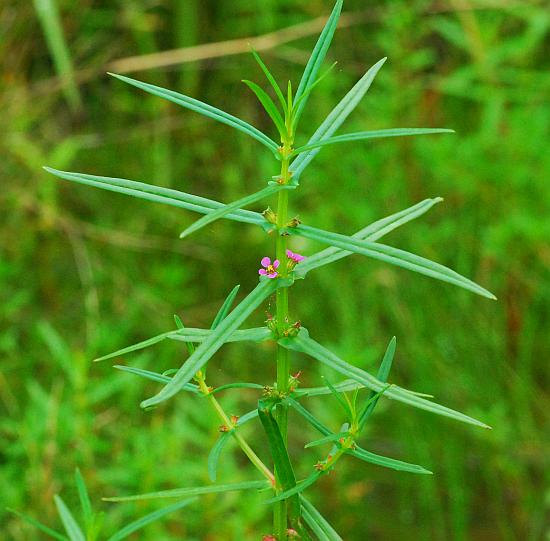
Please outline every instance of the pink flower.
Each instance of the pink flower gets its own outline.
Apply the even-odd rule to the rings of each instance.
[[[287,249],[286,252],[287,257],[296,264],[305,259],[305,257],[299,254],[295,253],[290,250]]]
[[[266,276],[271,279],[277,277],[278,273],[276,269],[278,268],[280,264],[279,260],[274,260],[272,264],[270,257],[264,257],[261,261],[262,268],[259,269],[259,274]]]

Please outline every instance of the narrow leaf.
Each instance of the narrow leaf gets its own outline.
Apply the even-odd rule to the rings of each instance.
[[[239,210],[240,207],[244,207],[261,200],[278,192],[284,189],[294,188],[294,186],[290,186],[279,184],[277,185],[270,185],[255,193],[244,197],[232,203],[228,204],[209,213],[193,223],[180,234],[180,238],[183,238],[213,222],[230,214],[234,211]]]
[[[314,470],[308,477],[296,484],[292,487],[280,493],[275,496],[264,502],[266,504],[271,504],[287,499],[291,498],[297,495],[315,483],[325,472]]]
[[[382,138],[405,136],[422,135],[444,133],[455,133],[454,130],[437,128],[394,128],[369,131],[356,132],[328,138],[296,148],[290,156],[294,156],[313,149],[340,143],[365,140],[369,139]]]
[[[381,391],[386,385],[367,372],[346,362],[330,351],[309,337],[307,330],[303,327],[295,338],[281,338],[278,343],[289,349],[304,353],[347,377],[352,377],[370,389],[377,392]],[[393,384],[389,389],[385,391],[384,396],[433,413],[485,428],[490,428],[489,426],[468,416],[415,395]]]
[[[396,349],[396,337],[394,336],[390,341],[385,352],[376,377],[380,382],[387,382],[392,365]],[[366,422],[371,415],[378,401],[379,397],[373,392],[371,392],[368,402],[363,411],[361,412],[358,425],[360,431],[365,427]]]
[[[387,58],[383,58],[368,70],[365,74],[331,112],[312,136],[308,142],[309,145],[331,137],[355,108],[369,88],[374,78]],[[304,170],[319,152],[320,148],[316,148],[299,155],[291,164],[290,170],[293,174],[293,179],[296,182]],[[300,104],[303,106],[304,102]]]
[[[328,541],[343,541],[341,537],[337,533],[316,508],[302,495],[300,495],[301,504],[303,508],[319,526],[325,534]],[[310,526],[311,528],[311,523],[304,515],[304,517]]]
[[[83,516],[84,521],[87,530],[93,522],[93,512],[91,503],[87,489],[83,478],[79,469],[77,468],[75,471],[75,480],[81,505]]]
[[[171,381],[171,377],[166,375],[138,368],[120,365],[114,365],[113,367],[124,372],[130,373],[154,381],[167,384]],[[202,394],[198,387],[199,386],[189,383],[183,386],[182,390],[186,391],[191,392],[198,395],[202,395]]]
[[[294,473],[286,447],[277,422],[273,416],[269,403],[261,399],[258,404],[258,415],[267,437],[270,450],[277,474],[277,477],[283,489],[281,494],[285,494],[296,487],[296,481]],[[300,509],[298,498],[292,498],[289,502],[292,516],[299,517]],[[287,499],[287,496],[285,496],[279,499]],[[272,503],[271,499],[270,501],[265,503]]]
[[[199,487],[180,488],[130,496],[122,496],[118,497],[102,498],[105,501],[117,502],[128,501],[133,501],[168,498],[179,498],[203,495],[205,494],[218,493],[255,489],[262,489],[270,487],[270,483],[265,480],[258,480],[254,481],[247,481],[236,483],[203,486]]]
[[[231,291],[226,298],[224,302],[217,313],[211,325],[211,329],[214,330],[228,314],[232,306],[240,288],[240,285],[236,285]]]
[[[141,407],[146,408],[157,405],[177,394],[182,387],[191,380],[194,376],[221,347],[254,310],[282,284],[279,280],[262,280],[256,287],[219,325],[198,347],[182,366],[171,380],[157,395],[142,402]]]
[[[213,119],[232,127],[252,137],[270,149],[277,155],[277,144],[266,135],[256,128],[248,123],[232,115],[212,106],[174,91],[169,90],[120,75],[109,73],[109,75],[138,88]]]
[[[15,510],[10,508],[6,508],[7,511],[14,514],[26,522],[35,527],[47,535],[59,541],[69,541],[69,539],[64,535],[56,531],[41,523],[35,519],[27,515]]]
[[[281,138],[285,136],[287,132],[284,121],[280,113],[272,99],[269,96],[259,85],[249,80],[242,80],[242,82],[248,86],[256,96],[265,110],[272,120],[278,131]]]
[[[349,431],[345,431],[347,432],[342,432],[331,434],[322,438],[312,441],[306,444],[303,448],[310,448],[316,446],[322,445],[326,443],[330,443],[338,440],[345,437],[349,436]]]
[[[495,300],[495,296],[484,288],[447,267],[411,253],[389,246],[331,232],[327,232],[300,224],[298,227],[288,229],[291,233],[363,255],[449,283],[490,299]]]
[[[151,513],[137,520],[132,522],[124,527],[111,537],[109,537],[107,541],[119,541],[126,538],[136,531],[165,516],[190,504],[196,500],[196,498],[191,498],[178,502]]]
[[[43,167],[46,171],[62,179],[127,195],[146,200],[165,204],[204,214],[210,213],[224,206],[222,203],[202,197],[175,190],[124,179],[61,171],[47,167]],[[265,228],[267,223],[260,213],[240,209],[225,215],[225,218],[241,222],[254,224]]]
[[[251,49],[252,54],[254,58],[264,73],[267,79],[271,85],[275,92],[277,96],[284,111],[286,112],[287,104],[285,100],[284,96],[279,86],[276,82],[275,79],[257,52],[253,49]]]
[[[332,12],[327,21],[312,52],[311,56],[306,66],[298,87],[296,93],[295,100],[298,100],[308,87],[312,85],[323,62],[333,37],[342,8],[343,0],[337,0]],[[307,100],[303,100],[299,103],[295,118],[299,118]]]
[[[54,500],[60,517],[66,532],[69,537],[70,541],[85,541],[85,537],[81,529],[74,518],[72,514],[62,499],[58,495],[54,495]]]
[[[435,205],[443,200],[442,198],[435,198],[431,199],[427,199],[404,210],[379,220],[365,227],[353,235],[354,238],[361,239],[374,242],[404,224],[422,215]],[[353,253],[353,252],[333,247],[329,247],[307,258],[296,267],[296,276],[303,277],[311,270],[328,264],[343,258]]]

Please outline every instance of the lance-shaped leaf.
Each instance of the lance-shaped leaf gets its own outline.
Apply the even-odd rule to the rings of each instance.
[[[253,49],[250,50],[254,58],[262,70],[267,79],[274,90],[278,98],[283,110],[286,114],[287,108],[287,104],[282,92],[274,77],[269,70],[257,52]]]
[[[178,498],[203,495],[207,494],[256,489],[258,490],[270,487],[270,483],[265,480],[254,480],[235,483],[214,485],[209,485],[197,487],[187,487],[136,495],[115,497],[101,498],[105,501],[117,502],[146,500],[168,498]]]
[[[444,200],[438,197],[431,199],[426,199],[406,209],[372,223],[359,231],[352,236],[355,238],[366,240],[372,242],[376,241],[393,230],[424,214],[436,204]],[[303,277],[311,270],[328,264],[343,258],[354,252],[333,247],[329,247],[307,258],[297,266],[295,272],[298,277]]]
[[[345,437],[349,436],[349,431],[344,432],[334,433],[328,435],[324,437],[310,442],[305,444],[304,448],[309,448],[325,444],[326,443],[331,443]]]
[[[313,143],[309,143],[303,146],[297,148],[291,153],[291,157],[313,149],[335,144],[379,138],[433,134],[444,133],[454,133],[455,130],[438,128],[393,128],[379,130],[355,132],[327,138]]]
[[[33,518],[20,512],[10,508],[6,508],[6,512],[7,511],[14,514],[23,520],[41,531],[50,537],[58,540],[59,541],[69,541],[69,538],[62,534],[52,529]]]
[[[161,374],[147,370],[138,368],[121,365],[115,365],[112,367],[121,371],[129,373],[157,382],[166,384],[171,381],[171,377],[164,374]],[[198,386],[190,383],[183,386],[181,390],[203,396]]]
[[[394,336],[390,341],[384,355],[376,377],[380,382],[387,382],[392,365],[396,349],[396,337]],[[366,406],[360,415],[358,424],[360,432],[365,427],[366,422],[371,415],[378,401],[379,397],[372,391]]]
[[[90,499],[85,482],[83,478],[79,469],[77,468],[75,471],[75,480],[81,505],[84,522],[87,531],[89,529],[93,521],[93,512],[91,503]]]
[[[54,495],[54,501],[65,530],[71,541],[85,541],[85,537],[81,529],[63,500],[58,495]]]
[[[300,225],[293,228],[289,228],[289,232],[307,238],[328,244],[346,250],[369,257],[428,276],[460,287],[490,299],[497,299],[494,295],[482,287],[447,267],[411,253],[386,245],[375,243],[336,233],[323,231],[309,226]]]
[[[219,349],[255,309],[280,286],[285,285],[281,279],[273,280],[266,279],[260,282],[256,288],[244,299],[237,306],[201,344],[182,366],[167,385],[156,395],[142,402],[141,407],[146,408],[157,405],[177,394],[182,387],[191,380],[194,376]]]
[[[284,120],[272,99],[269,96],[259,85],[249,80],[242,80],[242,82],[248,86],[256,96],[274,123],[279,133],[281,138],[283,138],[287,132]]]
[[[297,336],[293,338],[282,338],[277,342],[282,346],[292,350],[304,353],[347,377],[353,378],[375,392],[381,392],[387,385],[365,371],[348,363],[310,337],[307,329],[302,328]],[[485,428],[491,427],[466,415],[413,394],[395,385],[393,385],[385,391],[384,396],[409,405],[421,409],[460,421]]]
[[[308,142],[309,145],[331,137],[355,108],[369,88],[374,78],[387,58],[383,58],[368,70],[365,74],[331,112],[312,136]],[[296,182],[304,170],[318,153],[321,148],[316,148],[299,155],[291,164],[290,170],[293,174],[293,180]]]
[[[141,529],[149,524],[158,520],[168,514],[187,506],[196,500],[196,498],[188,498],[153,512],[139,519],[130,523],[117,532],[113,536],[109,537],[107,541],[120,541],[128,537],[137,530]]]
[[[271,454],[275,467],[278,482],[280,483],[284,493],[296,487],[296,481],[294,473],[286,447],[277,422],[274,417],[271,410],[271,403],[268,401],[260,400],[258,404],[258,415],[266,434]],[[289,494],[289,510],[292,517],[300,517],[300,506],[298,498]],[[271,500],[265,503],[272,503]],[[285,497],[280,499],[287,499],[286,495]]]
[[[299,494],[315,483],[322,475],[327,472],[315,470],[308,477],[301,481],[297,483],[292,487],[280,493],[275,496],[264,502],[266,504],[272,504],[285,499],[294,498]]]
[[[295,96],[296,103],[306,91],[315,81],[319,70],[324,60],[334,34],[343,4],[343,0],[337,0],[330,16],[325,25],[313,50],[310,58],[305,68]],[[303,98],[298,105],[295,115],[296,121],[299,118],[307,100]]]
[[[300,500],[305,520],[315,533],[319,537],[320,541],[344,541],[335,530],[314,506],[302,495],[300,495]]]
[[[370,463],[396,470],[419,474],[431,474],[430,471],[418,465],[409,463],[372,453],[356,445],[355,449],[347,449],[346,453]],[[286,400],[292,408],[317,430],[326,437],[333,436],[333,432],[325,425],[298,402],[289,396]]]
[[[295,186],[276,184],[274,185],[270,185],[255,193],[244,197],[232,203],[228,204],[209,213],[193,223],[180,234],[180,238],[183,238],[213,222],[241,208],[266,198],[284,189],[294,189]]]
[[[240,288],[240,285],[236,285],[231,291],[226,298],[217,313],[211,325],[211,329],[215,329],[228,314],[232,306]]]
[[[190,328],[184,328],[179,330],[169,331],[135,344],[121,349],[101,357],[94,360],[94,362],[98,362],[123,355],[149,347],[166,339],[170,339],[178,341],[198,343],[203,342],[209,338],[215,330]],[[237,330],[227,337],[226,342],[251,341],[257,342],[269,339],[272,335],[271,331],[265,327]]]
[[[267,147],[277,156],[278,145],[266,135],[256,128],[248,123],[232,115],[212,106],[195,99],[171,90],[166,89],[130,78],[125,76],[109,73],[109,75],[138,88],[213,119],[232,127],[252,137]]]
[[[146,200],[169,205],[204,214],[208,214],[224,206],[222,203],[202,197],[171,189],[125,179],[92,175],[80,173],[61,171],[48,167],[43,167],[46,171],[62,179],[127,195]],[[240,222],[256,224],[269,230],[270,226],[260,213],[239,209],[224,216],[225,218]]]

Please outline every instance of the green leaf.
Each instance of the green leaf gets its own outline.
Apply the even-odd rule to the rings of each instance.
[[[222,203],[202,197],[175,190],[120,178],[108,177],[61,171],[47,167],[43,167],[46,171],[62,179],[127,195],[146,200],[165,204],[204,214],[208,214],[224,206]],[[245,223],[251,223],[265,228],[270,226],[260,213],[240,209],[225,215],[225,218]]]
[[[240,285],[236,285],[231,291],[226,298],[224,302],[217,313],[211,325],[211,329],[214,330],[228,314],[232,306],[240,288]]]
[[[177,394],[182,387],[191,380],[194,376],[219,349],[255,309],[280,286],[285,285],[281,279],[273,280],[262,280],[251,293],[240,302],[237,306],[208,336],[182,366],[171,380],[157,395],[142,402],[141,407],[146,408],[157,405]]]
[[[439,198],[427,199],[408,208],[399,212],[379,220],[365,227],[353,235],[354,238],[362,239],[372,242],[376,241],[400,226],[422,215],[444,199]],[[298,277],[303,277],[311,270],[328,264],[343,258],[353,253],[353,252],[333,247],[329,247],[307,258],[297,266],[295,272]]]
[[[85,541],[85,537],[81,529],[74,518],[72,514],[62,499],[58,495],[54,495],[54,499],[59,515],[64,526],[65,530],[71,541]]]
[[[286,499],[293,498],[315,483],[325,472],[314,470],[308,477],[296,484],[292,487],[280,493],[275,496],[264,502],[266,504],[272,504]]]
[[[138,368],[120,365],[114,365],[113,367],[119,370],[143,377],[150,380],[162,383],[169,383],[172,378],[166,375]],[[193,384],[188,383],[181,389],[202,396],[202,394],[197,386]]]
[[[341,537],[337,533],[316,508],[302,495],[300,495],[300,499],[302,508],[308,515],[304,514],[304,518],[315,533],[319,536],[319,531],[311,524],[314,523],[322,531],[325,536],[325,538],[320,537],[321,541],[325,541],[325,539],[329,541],[343,541]],[[309,515],[310,520],[307,519]]]
[[[396,349],[396,337],[394,336],[390,341],[384,355],[376,377],[380,382],[387,382],[392,365]],[[360,415],[358,424],[360,432],[365,427],[366,422],[371,415],[378,401],[379,397],[373,392],[371,392],[368,402]]]
[[[351,420],[353,415],[349,405],[339,392],[331,383],[325,376],[323,378],[325,382],[326,380],[327,386],[340,405],[349,420]]]
[[[282,346],[292,350],[304,353],[347,377],[355,379],[373,391],[380,392],[386,385],[367,372],[346,362],[314,340],[310,338],[307,330],[303,326],[296,338],[282,338],[277,342]],[[463,422],[486,428],[491,427],[466,415],[453,410],[415,395],[393,384],[389,389],[385,391],[384,396],[412,406]]]
[[[455,285],[487,298],[494,300],[495,296],[484,288],[447,267],[411,253],[389,246],[331,232],[327,232],[300,224],[299,226],[289,229],[290,233],[321,242],[397,266]]]
[[[286,447],[277,422],[274,417],[271,411],[271,402],[261,399],[258,403],[258,415],[267,437],[270,450],[277,474],[277,479],[281,485],[284,494],[296,487],[296,481],[294,473]],[[291,498],[288,503],[291,517],[300,517],[300,507],[298,498]],[[286,495],[285,497],[279,499],[287,499]],[[272,503],[272,499],[270,501],[265,503]]]
[[[248,123],[232,115],[212,106],[174,91],[169,90],[120,75],[109,73],[109,75],[138,88],[213,119],[225,124],[252,137],[270,149],[277,156],[278,145],[266,135],[256,128]]]
[[[280,135],[281,139],[285,137],[287,131],[284,120],[272,99],[269,96],[259,85],[249,80],[242,80],[242,82],[248,86],[256,96],[274,123]]]
[[[349,431],[345,431],[347,432],[342,432],[331,434],[322,438],[312,441],[306,444],[303,448],[310,448],[316,446],[322,445],[326,443],[330,443],[338,440],[345,437],[349,436]]]
[[[185,328],[166,332],[146,340],[121,349],[101,357],[94,360],[94,362],[98,362],[123,355],[149,347],[168,338],[174,340],[186,342],[203,342],[209,338],[213,333],[213,329],[210,330],[206,329]],[[230,342],[237,341],[263,341],[269,339],[272,335],[271,331],[265,327],[260,328],[242,329],[231,334],[226,341]]]
[[[369,131],[356,132],[328,138],[296,148],[290,156],[294,156],[313,149],[335,144],[356,141],[378,138],[420,135],[443,133],[456,133],[450,129],[430,128],[394,128]]]
[[[373,66],[366,73],[346,95],[332,111],[312,136],[307,144],[312,144],[322,140],[328,139],[342,124],[349,115],[355,108],[369,88],[374,78],[387,58],[383,58]],[[293,174],[293,178],[296,183],[303,171],[319,152],[320,148],[316,148],[299,155],[292,163],[289,169]],[[304,102],[300,104],[303,106]]]
[[[343,0],[337,0],[331,14],[328,19],[313,50],[300,81],[295,97],[296,102],[306,90],[309,87],[314,83],[318,72],[325,58],[327,52],[332,40],[342,8]],[[303,99],[298,105],[295,117],[297,121],[307,101]]]
[[[240,389],[244,388],[257,389],[262,389],[265,387],[261,384],[242,382],[237,382],[233,383],[227,384],[221,386],[214,389],[210,394],[214,394],[228,389]]]
[[[69,541],[69,539],[64,535],[54,530],[43,524],[31,517],[20,512],[10,508],[6,508],[7,511],[14,514],[26,522],[30,524],[38,529],[47,535],[59,541]]]
[[[294,111],[296,115],[297,106],[306,99],[313,90],[333,69],[337,64],[337,62],[334,62],[320,77],[316,79],[314,83],[309,86],[294,103]]]
[[[275,92],[281,104],[283,111],[287,111],[287,104],[285,100],[284,96],[279,86],[276,82],[275,79],[257,52],[253,49],[250,50],[254,58],[264,73],[267,79],[271,85]]]
[[[87,531],[93,522],[93,512],[91,503],[87,489],[83,478],[79,469],[76,467],[75,474],[75,480],[81,505],[83,516],[84,522]]]
[[[196,498],[191,498],[178,502],[151,513],[137,520],[132,522],[124,527],[108,539],[107,541],[119,541],[126,538],[136,531],[163,517],[168,514],[180,509],[196,501]]]
[[[183,238],[213,222],[237,210],[241,207],[246,206],[272,195],[284,189],[292,189],[296,186],[291,186],[279,184],[275,185],[270,185],[255,193],[244,197],[232,203],[228,204],[209,213],[193,223],[180,234],[180,238]]]
[[[253,481],[247,481],[235,483],[215,485],[210,485],[198,487],[180,488],[155,492],[137,495],[103,498],[104,501],[117,502],[146,500],[168,498],[178,498],[196,496],[207,494],[256,489],[260,490],[271,486],[269,482],[265,480],[257,480]]]

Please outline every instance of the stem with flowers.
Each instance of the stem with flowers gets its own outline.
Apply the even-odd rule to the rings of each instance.
[[[236,490],[265,490],[270,494],[265,503],[273,506],[273,529],[265,538],[280,541],[291,539],[341,541],[340,537],[304,494],[346,457],[413,474],[428,475],[432,473],[422,466],[373,453],[358,445],[362,432],[382,396],[435,414],[480,427],[489,428],[480,421],[430,400],[428,396],[387,383],[396,348],[395,336],[389,341],[376,376],[351,364],[310,336],[308,330],[289,319],[289,291],[297,279],[306,279],[309,273],[355,254],[415,272],[491,299],[493,295],[481,286],[438,263],[378,241],[388,233],[421,216],[442,200],[438,197],[427,199],[374,222],[351,235],[319,229],[288,217],[289,193],[299,188],[301,176],[320,151],[326,146],[383,138],[452,132],[442,128],[390,128],[334,135],[367,92],[386,59],[378,61],[361,77],[308,139],[296,147],[298,121],[312,92],[330,70],[318,76],[335,31],[344,0],[337,0],[294,92],[289,81],[286,97],[258,53],[252,53],[272,89],[276,101],[257,84],[247,80],[243,81],[253,91],[277,130],[281,144],[245,121],[214,107],[179,93],[116,74],[117,79],[229,126],[264,145],[280,163],[280,173],[257,192],[227,204],[180,191],[129,180],[47,169],[62,179],[196,212],[204,215],[182,232],[182,238],[221,218],[257,226],[275,238],[275,259],[262,257],[258,284],[233,308],[239,285],[226,298],[209,329],[187,328],[177,319],[177,328],[98,359],[104,360],[151,346],[167,339],[185,342],[190,354],[180,367],[161,374],[150,370],[116,365],[117,369],[164,384],[157,393],[140,404],[147,411],[180,394],[206,399],[222,421],[219,438],[208,457],[207,470],[213,484],[201,487],[186,487],[140,495],[107,498],[110,502],[170,497],[183,497]],[[225,343],[235,341],[270,341],[276,343],[277,359],[276,383],[271,387],[264,382],[237,382],[211,389],[205,381],[206,365]],[[323,437],[305,444],[307,450],[328,444],[329,452],[308,460],[305,477],[297,480],[294,457],[289,456],[288,411],[290,407]],[[216,484],[219,457],[231,435],[264,479]],[[334,384],[324,377],[320,386],[300,389],[298,375],[290,376],[290,351],[307,356],[344,379]],[[241,416],[228,415],[215,394],[242,388],[255,389],[260,393],[255,408]],[[316,417],[303,404],[312,396],[331,397],[341,408],[340,428],[335,430]],[[265,442],[274,463],[273,472],[265,465],[240,433],[242,425],[259,419],[265,435]],[[241,328],[247,318],[274,294],[276,298],[276,315],[260,328]],[[288,240],[294,236],[326,244],[326,248],[305,258],[288,249]],[[244,208],[276,195],[278,200],[275,212],[270,209],[259,213]]]

